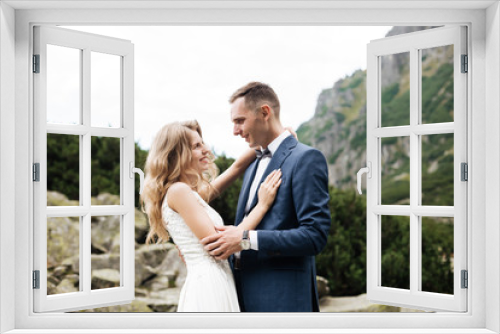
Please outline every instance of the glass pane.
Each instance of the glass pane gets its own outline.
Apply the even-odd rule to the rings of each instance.
[[[79,206],[80,178],[79,174],[80,168],[80,141],[79,136],[75,135],[53,134],[47,134],[47,206]]]
[[[47,295],[60,294],[79,291],[80,233],[80,217],[51,217],[47,219]]]
[[[454,206],[454,133],[448,134],[426,135],[421,136],[422,150],[422,205],[445,206]]]
[[[93,216],[91,219],[91,274],[92,276],[91,287],[94,290],[115,287],[120,287],[120,251],[121,229],[121,216]]]
[[[95,52],[91,52],[91,126],[100,127],[108,127],[117,128],[121,126],[121,57],[119,56],[100,53]]]
[[[421,50],[422,96],[422,124],[430,123],[453,122],[454,118],[454,65],[453,67],[454,54],[453,45],[444,46]]]
[[[381,252],[382,256],[382,276],[382,286],[403,289],[409,289],[410,285],[410,218],[406,216],[381,216],[381,236],[382,240],[381,244],[382,248]]]
[[[82,50],[52,45],[47,45],[47,123],[80,124],[80,99],[81,67],[80,62]]]
[[[422,225],[422,291],[450,294],[454,293],[454,218],[427,217],[421,217]]]
[[[389,138],[381,138],[381,190],[382,192],[381,205],[407,205],[410,201],[410,163],[409,159],[410,145],[410,137],[393,137]]]
[[[91,137],[91,201],[92,205],[120,205],[120,147],[121,139],[108,137]]]
[[[410,74],[409,70],[410,56],[409,52],[402,53],[389,55],[380,57],[381,67],[381,117],[382,127],[410,125]]]

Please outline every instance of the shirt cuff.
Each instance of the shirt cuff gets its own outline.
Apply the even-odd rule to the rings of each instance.
[[[250,248],[253,250],[257,250],[258,252],[258,240],[257,231],[253,230],[250,230],[249,233],[250,244]]]

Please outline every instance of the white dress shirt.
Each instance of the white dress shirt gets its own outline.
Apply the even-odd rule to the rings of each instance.
[[[248,215],[251,203],[252,203],[254,198],[257,194],[257,190],[260,184],[261,179],[271,160],[271,157],[264,157],[259,160],[256,173],[251,185],[248,200],[246,204],[245,211],[245,217]],[[285,139],[292,134],[287,130],[286,130],[272,141],[267,147],[273,156],[274,155],[284,139]],[[258,241],[257,234],[258,232],[254,230],[249,230],[250,247],[254,250],[258,250]]]

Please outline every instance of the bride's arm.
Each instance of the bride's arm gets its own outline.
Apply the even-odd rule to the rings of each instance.
[[[202,239],[206,237],[217,233],[217,232],[213,223],[203,207],[200,203],[191,189],[187,184],[181,182],[177,182],[170,187],[167,193],[167,200],[170,208],[181,215],[185,222],[198,239]]]
[[[214,180],[211,182],[211,186],[216,189],[215,191],[211,191],[206,187],[200,190],[199,193],[206,202],[210,202],[217,197],[233,183],[237,178],[243,174],[252,161],[254,161],[256,157],[255,150],[249,149],[243,153],[233,164]]]

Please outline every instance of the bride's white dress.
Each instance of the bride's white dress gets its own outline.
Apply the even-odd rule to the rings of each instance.
[[[185,282],[181,290],[177,312],[240,312],[233,275],[231,269],[227,260],[216,260],[205,251],[198,239],[191,230],[180,215],[169,207],[165,196],[163,207],[163,217],[166,228],[183,255],[187,268],[187,274]],[[220,226],[224,225],[221,216],[203,200],[197,192],[193,192],[202,205],[215,226]]]

